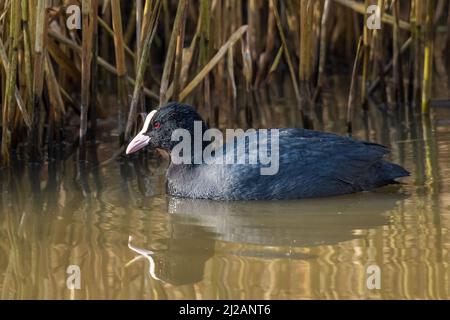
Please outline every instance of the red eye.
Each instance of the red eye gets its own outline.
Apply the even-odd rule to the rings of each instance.
[[[159,122],[155,122],[153,125],[153,126],[155,129],[159,129],[161,125],[160,124]]]

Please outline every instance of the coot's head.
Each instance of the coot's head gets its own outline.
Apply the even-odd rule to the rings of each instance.
[[[187,129],[192,135],[194,131],[194,121],[202,121],[203,132],[207,128],[205,123],[192,106],[175,102],[171,102],[157,110],[150,112],[145,119],[144,124],[141,130],[132,140],[127,147],[126,154],[131,154],[145,147],[149,147],[153,149],[161,149],[170,152],[172,149],[178,142],[171,139],[173,131],[177,129]]]

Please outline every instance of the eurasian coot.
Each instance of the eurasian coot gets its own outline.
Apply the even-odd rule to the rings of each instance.
[[[369,190],[395,182],[395,178],[408,176],[409,172],[400,166],[383,160],[389,149],[384,146],[334,134],[296,128],[272,129],[268,131],[248,131],[213,149],[211,145],[212,135],[217,139],[217,131],[207,135],[207,126],[194,108],[185,104],[172,102],[153,112],[146,117],[142,130],[129,144],[126,153],[130,154],[146,147],[162,150],[172,153],[171,162],[167,171],[167,191],[171,196],[220,200],[263,200],[304,198],[333,196]],[[269,157],[274,163],[263,162],[263,154]],[[184,140],[186,148],[179,148],[179,143]],[[205,153],[214,158],[216,162],[209,161]],[[275,169],[264,172],[270,166]],[[176,160],[173,153],[177,149]],[[184,133],[188,133],[192,137],[187,137]],[[251,160],[261,160],[255,163]],[[198,161],[199,154],[202,161]]]

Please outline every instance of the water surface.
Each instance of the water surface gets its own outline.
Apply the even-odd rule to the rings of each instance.
[[[86,164],[78,164],[71,155],[67,160],[50,162],[41,167],[27,167],[17,162],[14,168],[1,170],[0,235],[0,298],[5,299],[345,299],[385,299],[450,298],[450,117],[448,110],[435,110],[438,117],[422,122],[420,118],[408,118],[398,121],[391,116],[370,117],[368,129],[358,124],[355,136],[386,144],[392,149],[390,159],[403,165],[413,173],[402,185],[385,187],[375,191],[323,199],[262,202],[220,202],[172,198],[164,194],[164,160],[155,155],[146,160],[140,157],[127,161],[120,158],[102,165],[115,151],[114,144],[100,143]],[[338,106],[323,111],[328,120],[322,129],[343,133],[345,108]],[[262,126],[291,125],[284,109],[285,102],[272,102],[275,121],[261,120]],[[81,289],[68,290],[66,269],[71,265],[79,266],[81,273]],[[367,266],[379,266],[381,273],[381,289],[367,288]]]

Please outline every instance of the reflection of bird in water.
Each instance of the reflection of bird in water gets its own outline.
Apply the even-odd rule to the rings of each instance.
[[[130,235],[128,246],[131,250],[140,255],[128,263],[128,265],[132,263],[141,257],[146,258],[149,262],[149,274],[153,279],[169,283],[175,285],[182,285],[201,281],[203,277],[204,267],[207,260],[213,255],[215,242],[206,229],[202,227],[183,224],[173,224],[170,238],[157,240],[156,246],[166,248],[162,250],[149,250],[138,247],[132,244],[133,239]]]
[[[357,238],[356,230],[363,230],[389,224],[389,213],[403,196],[397,194],[377,193],[367,193],[321,200],[312,200],[273,202],[222,202],[190,199],[168,198],[168,211],[171,215],[169,221],[170,236],[153,241],[152,247],[163,247],[163,250],[153,250],[141,249],[129,243],[129,248],[149,261],[149,274],[154,279],[176,285],[195,283],[202,280],[206,261],[213,256],[216,239],[242,245],[230,254],[267,259],[285,258],[294,259],[308,259],[314,256],[291,250],[298,247],[310,247],[320,245],[331,245]]]
[[[215,234],[215,238],[226,242],[253,244],[268,246],[283,246],[306,247],[325,244],[334,244],[356,238],[355,229],[367,229],[387,224],[389,220],[387,213],[395,208],[395,203],[404,197],[398,194],[376,193],[363,193],[353,195],[322,199],[313,199],[294,201],[273,202],[269,201],[259,202],[222,202],[190,199],[170,198],[168,211],[172,214],[174,222],[196,225],[211,228]]]
[[[133,237],[129,235],[128,243],[128,247],[133,251],[139,254],[140,255],[136,257],[126,265],[130,265],[134,262],[141,258],[146,258],[149,262],[149,273],[153,279],[157,280],[161,280],[160,278],[156,276],[155,271],[155,262],[153,256],[156,252],[152,251],[142,248],[137,247],[131,244]]]

